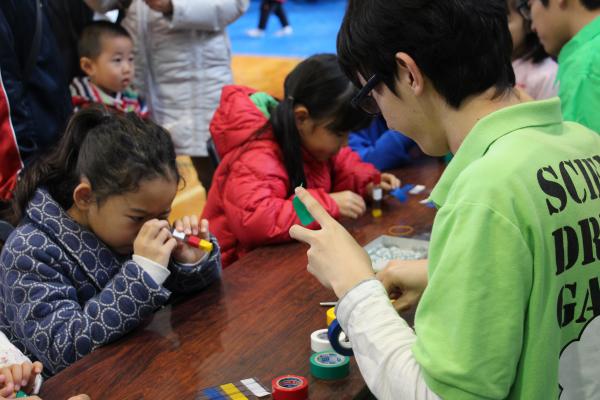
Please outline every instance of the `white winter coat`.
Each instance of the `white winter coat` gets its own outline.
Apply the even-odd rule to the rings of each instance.
[[[172,0],[174,11],[172,16],[167,17],[150,9],[143,0],[133,0],[123,24],[134,38],[136,59],[136,88],[146,99],[153,119],[171,132],[177,153],[193,156],[207,156],[206,142],[210,136],[209,124],[219,102],[222,86],[232,83],[230,42],[225,28],[246,11],[250,0]]]

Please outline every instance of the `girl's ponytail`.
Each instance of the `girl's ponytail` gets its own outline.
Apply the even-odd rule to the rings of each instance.
[[[271,120],[275,137],[283,153],[283,158],[290,182],[289,196],[293,193],[295,187],[302,184],[307,185],[302,158],[302,143],[295,121],[294,107],[299,104],[306,107],[312,120],[327,123],[327,128],[334,133],[346,134],[350,131],[361,129],[370,123],[370,117],[361,111],[354,109],[351,105],[351,99],[358,91],[341,70],[336,56],[332,54],[318,54],[310,57],[298,64],[285,79],[284,88],[285,99],[276,108],[272,113]]]
[[[291,195],[296,187],[301,185],[306,187],[306,180],[304,172],[302,156],[302,145],[299,133],[296,126],[294,110],[294,98],[290,96],[279,103],[272,112],[271,119],[275,138],[283,154],[283,160],[289,177],[290,185],[287,195]]]

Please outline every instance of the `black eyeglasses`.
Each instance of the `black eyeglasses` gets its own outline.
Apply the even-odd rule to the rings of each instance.
[[[370,95],[371,91],[381,82],[381,78],[378,74],[374,74],[367,82],[351,101],[352,106],[357,109],[361,109],[365,112],[371,115],[377,115],[381,113],[380,109],[377,103],[374,98]]]
[[[531,9],[529,5],[529,0],[519,0],[517,4],[517,9],[520,14],[525,20],[530,21],[531,21]]]

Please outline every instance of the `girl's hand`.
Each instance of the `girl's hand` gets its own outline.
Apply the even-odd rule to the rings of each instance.
[[[177,244],[176,239],[172,237],[168,221],[164,220],[153,219],[148,221],[143,225],[136,238],[133,245],[134,249],[134,254],[144,257],[157,263],[167,268],[171,255]]]
[[[381,173],[381,187],[385,192],[389,192],[396,189],[400,187],[401,182],[395,175],[388,173]],[[367,193],[372,193],[374,188],[374,184],[372,182],[367,185]]]
[[[199,222],[199,221],[197,216],[187,216],[176,221],[174,225],[176,230],[180,232],[184,232],[187,235],[194,235],[206,240],[210,240],[209,229],[209,222],[204,219]],[[201,249],[187,245],[184,241],[178,241],[177,246],[174,251],[173,256],[177,262],[187,264],[196,264],[207,254]]]
[[[400,187],[401,183],[400,179],[398,179],[395,175],[388,173],[382,173],[381,176],[381,186],[383,190],[387,192],[391,191]]]
[[[29,361],[21,364],[16,364],[5,367],[0,370],[0,396],[9,398],[16,392],[21,390],[27,393],[31,393],[35,385],[36,377],[42,373],[43,365],[39,362],[30,363]]]
[[[366,209],[366,205],[364,199],[359,195],[351,191],[347,190],[347,191],[332,193],[330,195],[337,204],[339,208],[341,216],[348,217],[355,219],[359,217],[365,213]]]

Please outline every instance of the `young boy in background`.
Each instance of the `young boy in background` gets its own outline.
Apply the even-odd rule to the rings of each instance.
[[[559,66],[557,79],[559,84],[559,95],[561,99],[563,116],[565,120],[578,122],[590,128],[594,131],[600,132],[600,67],[600,0],[530,0],[532,26],[548,54],[558,57]]]
[[[508,0],[508,22],[513,44],[512,57],[512,63],[516,80],[516,87],[522,89],[535,100],[542,100],[557,96],[558,90],[556,83],[556,78],[558,67],[557,63],[545,51],[536,33],[532,31],[528,0]]]
[[[73,105],[76,111],[91,104],[98,103],[122,112],[133,112],[145,118],[148,113],[146,107],[136,92],[132,90],[130,86],[133,81],[135,72],[133,57],[133,40],[127,31],[119,25],[106,21],[96,21],[86,27],[82,33],[79,43],[79,52],[81,68],[87,76],[83,78],[75,78],[70,87]]]

